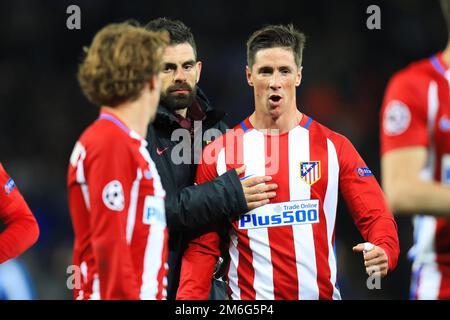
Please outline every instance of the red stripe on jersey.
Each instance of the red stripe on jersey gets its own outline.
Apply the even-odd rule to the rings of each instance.
[[[292,226],[268,227],[268,234],[273,270],[274,298],[276,300],[282,299],[285,300],[298,300],[298,288],[296,258],[294,243],[294,239]],[[288,145],[289,147],[288,133],[275,138],[279,144],[272,146],[270,135],[265,137],[266,151],[266,158],[273,162],[278,161],[278,164],[272,163],[266,163],[266,173],[270,165],[277,165],[278,169],[276,173],[272,175],[272,182],[284,187],[276,189],[276,197],[271,199],[271,202],[281,202],[290,201],[289,174],[289,154]]]
[[[436,255],[436,260],[441,277],[438,299],[443,300],[450,299],[450,253],[448,249],[450,246],[450,224],[448,219],[442,218],[436,218],[436,224],[434,244]]]
[[[314,131],[310,131],[310,161],[317,161],[318,159],[322,159],[320,165],[321,177],[316,183],[311,186],[311,199],[319,199],[320,203],[319,218],[320,222],[312,225],[315,248],[316,263],[319,292],[319,299],[332,299],[333,291],[333,287],[331,283],[331,273],[328,259],[329,255],[328,239],[327,234],[327,222],[324,210],[324,202],[327,188],[328,174],[328,159],[327,140],[323,137],[317,137],[314,133]]]

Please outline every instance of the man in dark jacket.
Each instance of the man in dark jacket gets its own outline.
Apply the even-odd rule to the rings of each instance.
[[[169,231],[169,248],[168,299],[175,299],[176,293],[178,287],[182,256],[191,235],[214,223],[218,223],[224,219],[233,220],[250,210],[268,203],[268,199],[274,197],[276,185],[264,183],[270,181],[271,177],[254,177],[241,181],[238,176],[244,172],[244,168],[229,171],[212,181],[201,185],[194,185],[197,163],[204,145],[225,131],[228,127],[222,120],[224,113],[213,109],[205,95],[197,86],[200,76],[202,63],[197,60],[196,45],[191,31],[181,21],[159,18],[149,22],[146,28],[155,31],[166,30],[170,36],[170,45],[165,49],[161,78],[161,97],[156,118],[148,133],[148,147],[152,158],[156,165],[166,193],[166,214]]]

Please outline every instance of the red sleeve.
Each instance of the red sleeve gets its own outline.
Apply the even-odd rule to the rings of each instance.
[[[39,230],[38,225],[33,215],[18,189],[15,185],[13,180],[9,177],[0,163],[0,220],[6,225],[6,229],[0,234],[0,264],[21,254],[30,247],[37,241],[39,234]]]
[[[177,293],[177,300],[207,300],[209,295],[215,265],[220,254],[220,239],[217,232],[209,232],[198,237],[190,242],[186,250],[183,255],[179,287]]]
[[[204,300],[208,299],[215,265],[220,254],[220,237],[217,232],[213,231],[204,234],[190,241],[188,246],[183,255],[179,287],[177,293],[177,300]],[[216,162],[218,150],[214,150],[214,143],[207,146],[202,154],[202,160],[197,169],[196,183],[199,184],[212,180],[217,177]]]
[[[133,182],[136,178],[137,167],[127,141],[108,141],[94,146],[94,150],[89,150],[91,159],[88,163],[86,178],[89,189],[90,209],[91,241],[99,275],[101,299],[139,299],[139,290],[130,250],[126,237],[127,212],[129,207],[131,190]]]
[[[339,183],[341,192],[350,210],[352,218],[365,241],[370,242],[384,249],[388,257],[389,270],[392,271],[396,266],[400,249],[397,231],[397,226],[393,216],[388,207],[385,200],[384,195],[376,179],[361,157],[353,146],[345,137],[338,154],[339,159],[340,173]]]
[[[385,94],[380,119],[381,129],[380,127],[381,155],[393,149],[412,146],[428,146],[427,111],[427,81],[424,81],[420,73],[414,73],[414,69],[408,69],[397,74],[392,78],[388,84]]]

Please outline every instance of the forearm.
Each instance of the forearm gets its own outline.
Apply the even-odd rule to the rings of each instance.
[[[7,222],[7,227],[0,235],[0,263],[2,263],[18,256],[33,245],[37,241],[39,234],[39,229],[36,221],[29,210],[26,212],[13,213],[12,216],[17,216],[20,218],[14,218]],[[17,210],[22,211],[21,207],[16,209]]]
[[[168,225],[172,228],[196,228],[223,221],[225,219],[234,219],[247,211],[247,206],[245,198],[239,178],[234,170],[231,170],[211,181],[201,184],[184,188],[178,195],[168,195],[166,199],[166,212]]]
[[[429,182],[418,179],[412,179],[406,180],[398,180],[392,185],[385,184],[384,188],[387,200],[393,213],[400,215],[425,214],[447,217],[450,217],[450,187],[433,181]]]
[[[396,266],[398,261],[399,251],[399,241],[397,233],[397,226],[394,220],[390,217],[383,216],[379,216],[373,219],[370,226],[366,229],[368,230],[366,237],[365,236],[366,240],[371,243],[382,248],[385,252],[388,258],[388,267],[389,271],[394,270]]]

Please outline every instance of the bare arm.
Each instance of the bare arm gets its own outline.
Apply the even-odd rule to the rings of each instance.
[[[401,215],[407,215],[421,213],[440,216],[450,216],[450,186],[446,186],[435,181],[426,181],[420,177],[420,173],[426,164],[427,154],[427,148],[419,146],[417,147],[408,147],[390,151],[383,155],[382,160],[382,185],[389,205],[394,214]]]

